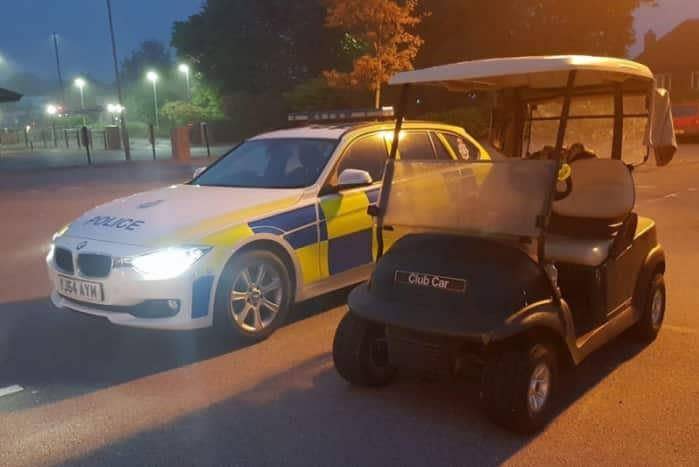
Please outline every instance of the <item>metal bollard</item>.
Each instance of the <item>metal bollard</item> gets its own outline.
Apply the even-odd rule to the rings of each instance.
[[[201,122],[201,127],[202,133],[206,147],[207,151],[207,157],[210,158],[211,156],[210,145],[208,129],[208,124],[205,122]]]
[[[80,130],[79,134],[80,134],[83,144],[86,150],[88,165],[92,165],[92,161],[90,152],[89,137],[88,128],[84,125]]]
[[[156,142],[154,126],[153,124],[149,124],[149,140],[151,144],[152,148],[152,155],[154,162],[156,159]]]

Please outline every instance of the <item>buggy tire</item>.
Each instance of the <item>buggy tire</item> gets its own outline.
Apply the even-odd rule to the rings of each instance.
[[[333,358],[336,370],[342,377],[350,383],[358,386],[377,387],[387,385],[394,379],[396,372],[388,360],[388,353],[385,338],[385,330],[384,326],[363,319],[349,312],[341,320],[336,331],[333,344]]]
[[[641,341],[651,342],[656,338],[664,321],[666,305],[666,289],[663,274],[657,272],[652,278],[643,296],[642,309],[642,314],[634,329],[636,335]]]
[[[558,364],[555,349],[548,344],[538,343],[522,349],[506,349],[493,355],[487,362],[483,370],[481,390],[481,399],[486,413],[493,422],[509,430],[525,434],[536,433],[549,421],[552,403],[558,383]]]

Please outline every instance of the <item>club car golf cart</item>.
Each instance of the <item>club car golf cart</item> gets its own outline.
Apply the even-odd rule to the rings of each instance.
[[[550,416],[551,400],[558,387],[558,370],[567,364],[575,365],[623,331],[633,327],[641,338],[653,340],[663,322],[665,306],[665,260],[653,220],[636,215],[633,169],[653,155],[658,166],[669,164],[676,150],[668,93],[657,87],[649,68],[627,60],[578,56],[557,56],[496,59],[458,63],[396,74],[390,82],[403,88],[392,146],[375,215],[379,256],[383,253],[369,282],[353,290],[348,299],[349,311],[336,330],[333,353],[336,370],[353,385],[380,386],[389,383],[399,369],[454,377],[474,366],[481,369],[482,400],[487,413],[496,422],[514,431],[531,432],[541,428]],[[457,92],[490,91],[494,97],[490,143],[506,157],[454,164],[434,161],[396,161],[395,154],[410,88],[420,85],[442,86]]]

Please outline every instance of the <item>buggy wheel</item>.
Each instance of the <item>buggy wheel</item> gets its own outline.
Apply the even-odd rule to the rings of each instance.
[[[217,292],[214,320],[215,327],[225,338],[238,337],[254,341],[259,341],[269,336],[284,322],[293,302],[292,297],[292,287],[288,272],[283,262],[271,252],[262,250],[252,250],[234,258],[224,269]]]
[[[666,303],[666,289],[663,274],[657,273],[650,282],[646,293],[641,316],[639,321],[635,326],[636,335],[641,339],[647,341],[651,341],[656,338],[664,320]]]
[[[494,422],[510,430],[522,433],[532,433],[538,431],[547,423],[550,416],[552,399],[557,388],[558,365],[555,350],[547,344],[535,344],[521,350],[517,349],[506,350],[495,355],[488,360],[483,371],[481,398],[486,412]]]
[[[388,358],[388,351],[385,339],[385,330],[384,326],[365,320],[349,312],[341,320],[336,331],[333,344],[333,358],[336,369],[343,378],[352,384],[362,386],[384,386],[392,381],[396,373],[395,369],[390,364]]]

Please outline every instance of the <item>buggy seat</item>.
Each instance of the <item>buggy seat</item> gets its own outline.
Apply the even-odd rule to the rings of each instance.
[[[601,265],[610,255],[613,250],[624,248],[633,240],[638,224],[637,216],[632,213],[635,201],[634,181],[629,168],[621,160],[591,158],[580,160],[571,163],[572,190],[569,195],[561,200],[554,202],[551,222],[545,241],[545,258],[551,261],[594,267]]]

